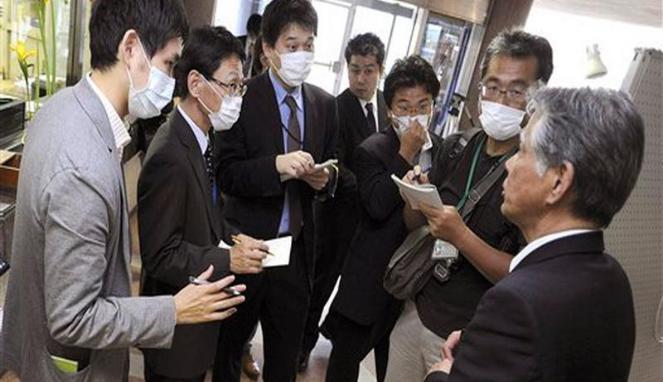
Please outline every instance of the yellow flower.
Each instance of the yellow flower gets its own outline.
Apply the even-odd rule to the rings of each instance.
[[[36,50],[27,50],[24,41],[17,41],[16,44],[9,45],[11,49],[16,52],[18,60],[21,62],[26,62],[29,57],[36,56],[37,53]]]

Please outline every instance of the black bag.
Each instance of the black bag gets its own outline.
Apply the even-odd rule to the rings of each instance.
[[[444,266],[443,261],[432,259],[431,256],[436,239],[430,233],[428,225],[424,225],[408,234],[404,241],[395,252],[388,265],[383,280],[383,286],[387,292],[398,299],[409,299],[414,298],[430,279],[436,266],[440,265]],[[467,201],[459,213],[466,222],[469,218],[471,213],[478,202],[504,173],[505,169],[505,160],[500,165],[481,179],[470,192]],[[450,162],[457,159],[462,151],[478,130],[474,129],[448,137],[455,140],[443,149],[441,157],[447,159],[446,171],[452,170],[456,163],[452,166]],[[515,150],[506,155],[512,155]]]

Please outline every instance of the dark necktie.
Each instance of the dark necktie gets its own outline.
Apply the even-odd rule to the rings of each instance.
[[[204,158],[206,167],[206,171],[209,179],[210,185],[210,189],[212,200],[213,205],[216,205],[217,199],[216,183],[215,178],[214,160],[213,156],[214,148],[214,140],[209,137],[208,142],[207,148],[204,154]]]
[[[367,122],[369,129],[372,133],[377,131],[375,119],[373,111],[373,104],[368,102],[365,106],[367,112],[366,119],[367,117]]]
[[[295,240],[299,234],[303,223],[302,207],[300,197],[299,182],[290,180],[286,184],[286,194],[288,198],[289,210],[289,230]],[[297,105],[292,95],[287,95],[285,101],[290,110],[287,129],[288,134],[286,151],[289,153],[295,151],[301,150],[301,135],[299,123],[297,117]]]

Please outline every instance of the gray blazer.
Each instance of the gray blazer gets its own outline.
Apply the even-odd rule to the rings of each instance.
[[[164,348],[170,346],[176,321],[175,304],[172,296],[132,298],[130,288],[130,243],[123,177],[110,124],[101,102],[84,78],[74,87],[61,90],[42,107],[29,127],[19,179],[12,260],[0,344],[0,369],[6,368],[17,373],[23,382],[42,381],[120,381],[128,379],[128,347],[133,346]],[[54,350],[68,354],[79,352],[89,356],[89,366],[75,374],[65,374],[55,367],[49,355]]]

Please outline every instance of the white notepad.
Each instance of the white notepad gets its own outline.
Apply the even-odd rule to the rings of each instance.
[[[292,245],[292,237],[289,236],[279,238],[265,241],[264,243],[269,247],[269,252],[273,255],[268,255],[263,261],[263,267],[270,267],[285,266],[289,265],[290,253]],[[231,246],[222,240],[219,243],[218,247],[224,249],[230,250]]]
[[[403,181],[393,174],[390,176],[396,185],[397,185],[402,196],[410,205],[414,210],[418,210],[420,204],[426,204],[438,208],[442,208],[443,204],[441,200],[436,186],[431,184],[415,185],[409,184]]]
[[[269,252],[275,256],[269,255],[263,260],[263,267],[267,268],[268,267],[286,266],[289,265],[289,262],[292,244],[292,236],[288,236],[279,238],[265,241],[265,243],[269,248]]]

